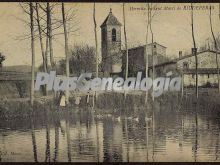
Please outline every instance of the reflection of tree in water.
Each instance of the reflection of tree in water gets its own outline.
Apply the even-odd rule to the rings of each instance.
[[[60,120],[59,116],[55,116],[54,122],[55,128],[55,144],[54,153],[54,157],[53,161],[56,162],[58,157],[59,149],[59,128],[61,124],[60,125]]]
[[[69,119],[70,118],[66,119],[66,127],[67,141],[67,148],[68,158],[68,162],[71,162],[71,149],[70,136],[70,130],[69,123]]]
[[[149,131],[148,131],[149,125],[148,124],[147,118],[149,117],[146,115],[146,144],[145,145],[146,145],[146,150],[148,150],[146,151],[146,158],[147,158],[147,162],[149,162]],[[146,113],[147,114],[147,113]]]
[[[198,113],[197,115],[198,107],[198,100],[195,105],[195,138],[194,145],[192,149],[193,151],[194,161],[197,162],[197,158],[198,144]]]
[[[75,136],[73,137],[72,138],[69,143],[70,147],[70,152],[71,152],[69,156],[71,156],[71,160],[73,159],[77,161],[80,160],[80,161],[88,159],[89,157],[89,161],[91,157],[95,160],[97,155],[96,154],[96,147],[95,137],[91,136],[95,130],[91,129],[95,127],[91,127],[91,119],[87,112],[85,114],[82,109],[82,112],[76,113],[74,114],[76,118],[75,117],[75,122],[73,123],[76,127],[76,132],[74,132]],[[69,122],[73,120],[72,118],[68,118],[71,120]],[[86,117],[87,115],[87,119]]]
[[[152,140],[150,142],[150,147],[152,147],[152,156],[151,154],[152,161],[156,161],[157,157],[155,156],[160,156],[161,154],[166,153],[166,149],[165,151],[166,145],[167,137],[171,137],[175,139],[175,141],[178,136],[178,128],[179,130],[178,123],[178,114],[176,106],[179,102],[172,102],[168,101],[164,103],[165,102],[158,102],[158,100],[155,100],[150,110],[152,111],[152,117],[148,115],[150,118],[148,125],[149,123],[150,132],[147,133],[150,134]]]
[[[32,115],[30,119],[31,121],[30,125],[31,123],[31,128],[32,142],[33,149],[34,159],[35,162],[38,162],[37,150],[37,146],[36,141],[35,133],[34,120]]]
[[[217,136],[216,134],[217,137],[215,147],[215,160],[218,160],[218,156],[219,146],[219,131],[218,131],[217,132]],[[218,129],[219,130],[220,129],[219,124],[218,122]]]
[[[209,154],[209,156],[212,151],[214,152],[212,153],[214,157],[215,161],[217,161],[219,156],[219,138],[220,122],[220,113],[218,107],[213,106],[215,107],[211,108],[210,107],[210,111],[207,115],[207,113],[205,114],[208,116],[208,120],[206,124],[206,125],[211,132],[211,134],[212,138],[210,139],[211,141],[207,144],[209,148],[213,148],[213,150],[208,150],[206,154]],[[201,141],[203,141],[202,139]]]
[[[128,127],[127,118],[124,119],[126,120],[122,120],[122,127],[123,135],[126,136],[122,138],[125,139],[126,147],[127,152],[126,153],[126,159],[127,157],[126,161],[129,162],[129,147],[128,132]]]
[[[45,153],[46,157],[45,158],[45,162],[50,162],[50,125],[49,120],[48,111],[49,110],[45,109],[46,123],[46,149]]]
[[[155,160],[154,161],[154,156],[155,142],[155,112],[154,103],[153,101],[152,112],[153,110],[152,119],[152,157],[153,163]]]
[[[97,162],[101,161],[99,159],[99,133],[98,126],[98,122],[99,121],[95,120],[96,134],[96,140],[97,144],[96,142],[97,152]]]
[[[121,128],[119,127],[114,126],[114,124],[112,118],[106,118],[103,122],[103,148],[104,156],[103,161],[105,162],[109,162],[122,161],[122,146],[120,145],[115,144],[116,142],[114,144],[114,136],[118,138],[122,138],[117,136],[119,135],[115,135],[115,131],[117,131],[113,129],[117,129]]]
[[[49,114],[45,116],[45,125],[42,125],[42,118],[38,116],[35,116],[35,122],[31,121],[31,130],[29,130],[29,135],[32,135],[32,145],[28,149],[33,148],[33,159],[31,155],[31,160],[36,162],[46,154],[44,158],[46,162],[55,161],[59,161],[59,157],[68,161],[100,161],[98,160],[113,162],[118,161],[158,161],[167,159],[169,161],[175,160],[182,154],[184,154],[180,161],[186,158],[193,161],[201,161],[205,160],[212,161],[219,160],[219,146],[220,113],[218,110],[218,106],[213,109],[207,104],[204,108],[202,105],[198,105],[196,114],[196,105],[189,105],[186,109],[183,103],[183,107],[179,112],[175,107],[176,102],[163,104],[159,105],[155,99],[154,114],[154,126],[152,126],[152,120],[143,122],[141,118],[143,114],[141,113],[138,121],[128,118],[121,117],[120,121],[112,116],[97,117],[98,121],[90,120],[89,112],[85,111],[81,113],[81,116],[68,114],[66,120],[66,126],[65,130],[66,134],[64,145],[59,144],[60,125],[60,121],[59,117],[52,114],[51,119],[54,119],[55,129],[55,151],[50,150],[51,141],[50,136],[52,136],[50,129]],[[37,137],[35,130],[35,128],[45,129],[46,125],[46,132],[43,139]],[[170,144],[175,145],[174,151],[178,157],[170,158]],[[152,106],[146,112],[147,118],[151,118]],[[17,125],[9,123],[10,127],[19,128],[19,122]],[[58,153],[59,149],[65,150],[65,155]],[[6,160],[5,159],[4,155],[2,155],[2,161]],[[154,138],[153,134],[152,127],[154,127]],[[69,131],[74,130],[73,134]],[[7,140],[1,144],[7,143]],[[5,123],[4,128],[8,125]],[[5,150],[1,147],[2,152]],[[100,148],[100,152],[98,151],[98,147]],[[153,153],[154,155],[153,160],[152,159]],[[99,129],[103,127],[103,130]],[[61,123],[63,127],[62,120]]]

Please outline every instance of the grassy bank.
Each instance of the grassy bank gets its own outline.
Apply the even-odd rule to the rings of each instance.
[[[39,99],[35,100],[33,109],[30,107],[30,103],[28,98],[21,98],[17,99],[2,99],[0,102],[0,119],[9,120],[15,118],[21,118],[19,119],[27,118],[33,113],[38,115],[42,115],[43,117],[45,109],[53,109],[54,105],[54,101],[50,98],[46,99]]]
[[[220,99],[219,95],[215,92],[211,93],[206,93],[200,94],[199,98],[197,101],[194,94],[185,94],[182,98],[180,93],[171,92],[165,93],[161,96],[155,99],[154,104],[150,95],[148,97],[148,101],[147,105],[144,104],[145,100],[145,92],[135,93],[128,93],[125,98],[123,93],[109,92],[105,93],[98,94],[95,99],[95,103],[94,110],[99,113],[110,113],[119,114],[124,113],[134,115],[142,111],[147,109],[151,111],[152,107],[159,105],[165,106],[170,103],[177,105],[193,105],[198,101],[198,104],[202,106],[207,106],[214,107],[214,109],[220,109]],[[33,110],[30,107],[29,100],[28,98],[8,99],[1,99],[0,104],[0,119],[9,120],[9,119],[18,118],[22,119],[27,118],[32,112],[37,115],[44,117],[45,114],[45,110],[53,112],[58,110],[57,101],[53,99],[52,95],[45,97],[39,97],[35,99]],[[92,109],[93,102],[93,98],[91,95],[88,100],[87,95],[85,95],[80,97],[80,101],[79,105],[75,104],[76,97],[71,97],[70,99],[71,105],[69,110],[73,112],[84,110]],[[61,108],[64,110],[66,108]]]

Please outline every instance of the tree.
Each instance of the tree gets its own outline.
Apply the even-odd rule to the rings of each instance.
[[[60,16],[56,16],[53,12],[54,12],[56,8],[54,7],[58,6],[58,8],[60,4],[51,4],[48,2],[47,2],[46,6],[46,10],[44,7],[41,7],[45,12],[47,16],[46,23],[46,37],[47,35],[46,42],[46,54],[50,53],[50,60],[52,69],[55,70],[56,68],[56,63],[54,59],[53,48],[53,40],[55,40],[55,36],[62,35],[64,35],[64,32],[60,32],[59,30],[63,25],[63,20],[62,20],[58,18]],[[68,25],[68,24],[72,23],[74,25],[68,27],[68,32],[67,32],[69,36],[79,30],[79,29],[76,25],[80,23],[78,22],[75,16],[75,10],[72,8],[71,8],[66,11],[65,10],[65,14],[66,30]],[[58,30],[57,32],[54,30]]]
[[[45,57],[45,53],[42,37],[42,30],[40,22],[39,10],[39,6],[38,8],[39,4],[37,2],[35,6],[36,15],[36,19],[38,28],[39,38],[40,43],[41,51],[43,62],[44,73],[45,72],[49,71],[48,70],[47,61],[46,55]],[[47,89],[45,84],[44,87],[44,95],[47,95]]]
[[[97,29],[96,16],[96,12],[95,3],[94,1],[93,12],[93,17],[94,27],[95,41],[95,49],[96,63],[96,76],[97,78],[99,73],[98,64],[98,49],[97,34]],[[94,108],[95,99],[93,94],[93,106],[92,107]],[[97,96],[95,91],[95,93],[96,98]],[[89,95],[88,96],[89,98]]]
[[[64,3],[62,3],[62,13],[63,23],[64,33],[65,43],[65,47],[66,63],[66,76],[69,77],[69,52],[68,43],[68,39],[66,25],[66,21],[65,12]],[[68,106],[69,102],[69,90],[66,90],[65,94],[66,96],[66,103]]]
[[[128,52],[127,39],[126,30],[126,26],[125,11],[125,3],[123,3],[123,14],[124,28],[124,36],[125,42],[126,56],[126,66],[125,75],[125,79],[129,78],[128,77]],[[126,99],[126,91],[124,91],[124,96]]]
[[[45,38],[45,42],[42,41],[46,46],[45,51],[44,49],[40,50],[43,55],[42,50],[44,50],[44,56],[46,64],[47,71],[50,70],[50,66],[48,66],[48,61],[47,57],[50,57],[50,61],[53,71],[55,68],[55,62],[54,58],[53,49],[54,44],[53,41],[57,39],[56,36],[63,35],[63,29],[61,30],[62,26],[63,28],[63,22],[61,17],[60,19],[60,12],[56,13],[57,9],[57,8],[61,6],[61,3],[52,3],[46,2],[48,3],[37,3],[37,5],[32,7],[34,7],[35,8],[36,14],[33,15],[33,19],[36,24],[35,33],[35,37],[40,39],[41,40]],[[68,35],[73,35],[79,29],[77,25],[78,24],[77,20],[75,16],[75,9],[71,8],[66,11],[65,10],[66,20],[66,24],[73,24],[73,26],[67,27],[71,30],[68,30]],[[22,2],[24,3],[19,3],[21,8],[26,15],[30,16],[29,7],[29,3]],[[16,37],[17,40],[23,40],[32,38],[30,33],[27,34],[21,35]],[[24,25],[26,25],[30,26],[30,22],[25,19],[21,18],[17,18],[20,20],[26,24]],[[40,32],[41,34],[36,35],[36,31],[38,33]],[[44,67],[44,62],[43,65]]]
[[[194,31],[194,16],[193,9],[193,5],[191,2],[191,24],[192,32],[193,46],[192,53],[193,53],[195,57],[195,61],[196,75],[196,97],[198,100],[198,64],[197,53],[197,49],[195,40]]]
[[[147,21],[147,28],[146,37],[146,41],[145,56],[145,61],[146,59],[145,64],[145,69],[146,79],[148,76],[148,52],[147,51],[148,39],[149,25],[151,20],[150,19],[150,5],[148,2],[147,7],[148,5],[148,9],[147,18],[148,16]],[[146,89],[145,104],[147,103],[148,96],[148,92]]]
[[[5,56],[1,54],[3,53],[0,53],[0,68],[1,68],[3,64],[2,65],[3,61],[5,61]]]
[[[95,63],[96,67],[96,77],[98,77],[99,71],[98,66],[99,68],[98,59],[98,49],[97,34],[97,29],[96,16],[96,12],[95,3],[94,1],[93,12],[93,18],[94,26],[95,42],[95,59],[96,63],[95,61],[96,65]],[[95,124],[96,126],[96,127],[97,147],[97,160],[99,163],[99,132],[97,126],[97,119]],[[94,108],[95,100],[94,93],[93,95],[93,99],[92,97],[93,104],[92,108]],[[96,93],[95,91],[95,96],[97,97]],[[88,96],[89,98],[89,95]]]
[[[33,106],[34,100],[34,86],[35,74],[34,76],[35,68],[35,50],[34,35],[34,27],[33,12],[33,3],[31,2],[29,3],[30,7],[30,21],[31,37],[31,44],[32,60],[31,75],[31,89],[30,98],[31,106]]]
[[[43,38],[49,35],[46,35],[45,31],[47,28],[47,26],[43,23],[47,21],[42,14],[41,10],[43,10],[45,12],[47,11],[42,7],[42,3],[34,3],[37,5],[33,6],[34,10],[35,8],[36,14],[33,14],[33,23],[37,28],[36,27],[34,31],[35,35],[35,38],[39,38],[41,50],[42,57],[43,63],[42,62],[43,69],[42,71],[48,70],[47,59],[47,51],[46,52],[44,49],[43,42]],[[30,17],[29,7],[29,3],[20,3],[20,6],[24,13],[28,15]],[[31,33],[29,33],[17,37],[16,39],[21,40],[30,39],[31,37]],[[25,19],[19,18],[17,19],[19,19],[24,23],[29,26],[30,26],[30,22]],[[41,21],[44,21],[42,24]],[[46,45],[46,51],[47,49],[47,47]],[[35,24],[36,22],[36,26]],[[37,34],[38,32],[38,36]]]
[[[154,82],[154,69],[155,71],[154,66],[154,44],[153,46],[154,40],[154,34],[152,28],[152,21],[150,21],[149,24],[151,35],[151,44],[152,58],[152,79]],[[152,19],[152,12],[150,8],[149,13],[149,18]],[[152,99],[154,102],[154,95],[152,95]],[[152,9],[152,4],[151,7]],[[154,86],[153,89],[154,91]]]
[[[218,54],[218,47],[215,35],[213,31],[212,20],[212,10],[210,5],[209,21],[210,19],[210,28],[213,39],[215,51],[216,53],[216,64],[217,70],[218,84],[218,91],[220,94],[220,84],[219,69]]]
[[[39,3],[36,3],[35,8],[36,14],[37,28],[38,26],[39,39],[40,43],[41,51],[43,62],[44,72],[47,72],[47,64],[45,56],[45,52],[42,38],[42,28],[40,23],[39,8]]]
[[[93,17],[94,27],[95,41],[95,49],[96,63],[96,77],[98,77],[98,70],[99,72],[98,67],[98,48],[97,33],[97,25],[95,16],[96,10],[95,6],[95,2],[94,1],[93,13]]]
[[[125,11],[125,3],[123,3],[123,14],[124,28],[124,36],[125,42],[126,56],[126,64],[125,79],[129,78],[128,77],[128,52],[127,39],[126,30],[126,26]]]
[[[88,45],[75,45],[74,47],[70,48],[70,55],[69,59],[70,67],[70,74],[73,74],[78,76],[83,72],[95,72],[96,68],[95,60],[95,48]],[[61,59],[59,62],[57,73],[60,74],[64,74],[65,72],[65,65],[66,61],[65,59]]]
[[[51,14],[51,10],[49,2],[47,2],[47,6],[46,10],[47,16],[47,35],[49,44],[50,58],[51,65],[52,69],[55,69],[55,63],[53,53],[53,46],[52,33],[52,29]]]

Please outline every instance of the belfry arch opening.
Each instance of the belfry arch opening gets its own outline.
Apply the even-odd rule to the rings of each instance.
[[[114,27],[112,30],[112,41],[115,42],[116,40],[116,29]]]

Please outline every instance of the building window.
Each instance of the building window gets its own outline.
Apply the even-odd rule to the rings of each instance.
[[[189,64],[187,62],[183,62],[183,67],[184,69],[188,69],[189,68]]]
[[[112,30],[112,41],[116,41],[116,29],[114,27]]]

